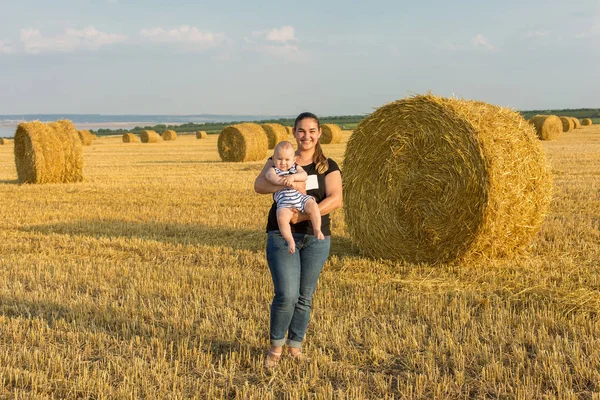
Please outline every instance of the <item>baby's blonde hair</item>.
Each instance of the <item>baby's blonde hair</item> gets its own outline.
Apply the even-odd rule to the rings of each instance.
[[[288,141],[281,141],[275,146],[274,150],[274,154],[276,154],[281,151],[289,149],[291,149],[293,152],[294,150],[292,143]]]

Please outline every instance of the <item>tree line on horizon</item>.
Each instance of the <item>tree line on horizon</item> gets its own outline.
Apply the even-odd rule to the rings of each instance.
[[[177,125],[158,124],[153,126],[135,127],[131,129],[105,129],[91,130],[91,132],[101,135],[122,134],[128,132],[135,133],[139,133],[145,130],[152,130],[160,133],[166,130],[172,130],[178,133],[205,131],[209,134],[213,134],[221,132],[227,126],[244,122],[252,122],[260,124],[269,123],[278,123],[285,126],[292,126],[294,122],[294,118],[279,118],[254,121],[209,122],[203,123],[185,123]],[[525,119],[530,120],[534,115],[543,114],[547,114],[580,118],[585,118],[600,119],[600,109],[584,108],[578,109],[559,109],[519,111]],[[333,123],[339,125],[343,129],[354,129],[359,122],[368,115],[347,115],[343,116],[328,116],[320,118],[320,123]]]

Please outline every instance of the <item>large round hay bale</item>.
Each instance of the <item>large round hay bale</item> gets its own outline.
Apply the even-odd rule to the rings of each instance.
[[[77,132],[81,142],[84,146],[90,146],[92,143],[94,139],[94,135],[88,130],[78,130]]]
[[[579,119],[574,117],[571,117],[574,124],[574,129],[580,129],[581,127],[581,123]]]
[[[218,149],[220,157],[223,161],[234,162],[257,161],[265,158],[268,147],[267,135],[264,130],[260,125],[253,123],[243,123],[229,126],[223,129],[218,138]]]
[[[573,130],[574,128],[574,124],[573,120],[569,117],[561,116],[563,117],[559,117],[561,121],[563,128],[563,132],[569,132]]]
[[[285,126],[288,136],[293,136],[293,127],[289,126]]]
[[[544,140],[554,140],[558,138],[562,134],[563,130],[563,125],[561,121],[557,116],[553,115],[537,115],[533,117],[529,121],[534,127],[536,132],[539,139]]]
[[[276,123],[268,123],[266,124],[262,124],[260,125],[263,129],[266,134],[268,142],[268,149],[273,149],[279,142],[287,140],[287,131],[283,125]]]
[[[9,144],[13,142],[11,139],[5,138],[0,138],[0,145],[5,145]]]
[[[589,118],[585,118],[581,120],[581,125],[584,126],[588,126],[592,125],[592,120]]]
[[[208,136],[206,132],[204,131],[197,131],[195,134],[197,139],[206,139]]]
[[[161,138],[159,134],[152,130],[145,130],[140,133],[140,138],[142,143],[155,143],[161,140]]]
[[[16,129],[14,152],[18,178],[21,183],[62,183],[79,182],[83,180],[83,153],[81,140],[77,131],[70,121],[63,120],[51,123],[44,123],[37,121],[22,123]]]
[[[321,137],[319,141],[324,144],[336,144],[341,142],[342,136],[342,130],[338,125],[334,124],[321,124],[322,133]]]
[[[485,257],[496,257],[508,255],[528,245],[538,230],[548,207],[551,194],[550,170],[534,128],[515,111],[481,102],[437,97],[430,94],[408,98],[385,105],[360,122],[347,143],[344,161],[344,206],[346,226],[354,243],[365,253],[374,257],[413,262],[437,263]]]
[[[122,139],[123,143],[130,143],[139,142],[138,138],[132,133],[125,133],[124,135],[123,133]]]
[[[173,130],[166,130],[161,134],[161,138],[166,141],[170,141],[178,139],[177,138],[177,133]]]

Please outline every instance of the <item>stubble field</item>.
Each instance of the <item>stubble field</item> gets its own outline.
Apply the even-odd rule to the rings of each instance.
[[[174,142],[122,144],[120,137],[102,138],[84,149],[86,182],[78,184],[17,185],[12,144],[0,147],[0,398],[147,398],[170,399],[193,398],[441,398],[600,399],[600,125],[565,133],[559,140],[543,143],[554,173],[555,193],[549,216],[528,252],[514,259],[439,266],[411,265],[363,258],[349,241],[341,209],[333,214],[332,252],[319,282],[304,349],[311,361],[300,365],[284,357],[275,372],[265,371],[261,364],[268,348],[268,325],[272,286],[264,254],[266,217],[271,196],[254,194],[253,182],[263,163],[222,163],[218,157],[215,134],[204,140],[182,135]],[[348,131],[341,145],[323,145],[326,154],[342,164]]]

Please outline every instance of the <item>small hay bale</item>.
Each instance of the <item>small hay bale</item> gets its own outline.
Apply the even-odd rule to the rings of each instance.
[[[94,140],[93,134],[88,130],[81,130],[77,131],[82,144],[85,146],[89,146],[91,145],[93,140]]]
[[[96,134],[92,134],[93,140],[98,140],[98,136]]]
[[[581,125],[584,126],[588,126],[592,125],[593,122],[592,121],[590,118],[585,118],[581,120]]]
[[[177,133],[173,130],[166,130],[161,134],[161,138],[166,141],[170,141],[178,139],[177,138]]]
[[[344,160],[344,207],[346,226],[352,240],[365,253],[373,257],[413,262],[438,263],[459,260],[506,256],[527,246],[538,231],[549,206],[552,185],[550,171],[544,152],[533,128],[515,111],[481,102],[437,97],[430,94],[403,99],[383,106],[360,122],[347,143]]]
[[[267,136],[264,130],[260,125],[253,123],[243,123],[229,126],[223,129],[218,138],[218,148],[219,154],[222,160],[228,162],[234,162],[257,161],[265,158],[268,147],[268,143]]]
[[[321,137],[319,141],[324,144],[336,144],[341,142],[342,136],[342,130],[338,125],[334,124],[321,124],[322,133]]]
[[[574,117],[571,117],[574,123],[574,129],[580,129],[581,127],[581,123],[579,119]]]
[[[145,130],[140,133],[140,138],[142,143],[155,143],[161,140],[161,136],[153,130]]]
[[[288,136],[293,136],[293,127],[289,126],[285,126]]]
[[[19,183],[64,183],[79,182],[83,180],[83,151],[80,136],[71,121],[61,120],[50,123],[44,123],[37,121],[22,123],[18,126],[16,131],[14,152]]]
[[[123,143],[130,143],[139,142],[138,138],[132,133],[125,133],[124,135],[123,133],[122,139]]]
[[[0,145],[6,145],[14,142],[13,141],[13,140],[6,138],[0,138]]]
[[[276,123],[269,123],[267,124],[262,124],[260,125],[265,132],[268,140],[268,149],[273,149],[279,142],[287,140],[288,133],[284,126],[280,124]]]
[[[574,124],[573,120],[569,117],[566,117],[562,116],[564,117],[559,117],[563,126],[563,132],[569,132],[573,130],[574,128]]]
[[[206,139],[208,136],[206,132],[204,131],[197,131],[195,134],[197,139]]]
[[[563,125],[561,121],[557,116],[553,115],[537,115],[532,117],[529,121],[534,127],[538,136],[540,140],[554,140],[559,138],[563,131]]]

